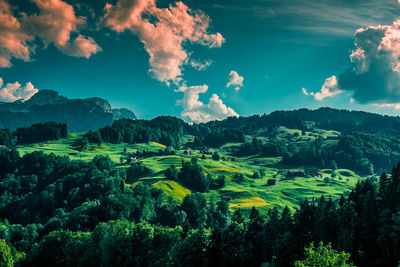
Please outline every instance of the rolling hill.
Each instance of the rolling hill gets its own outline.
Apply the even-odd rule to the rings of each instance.
[[[176,149],[174,155],[158,155],[159,151],[165,149],[164,145],[155,142],[131,144],[125,143],[116,144],[106,143],[99,145],[91,144],[87,150],[83,152],[79,150],[78,144],[84,134],[70,133],[68,138],[29,145],[21,145],[17,148],[21,155],[41,150],[45,153],[54,153],[60,156],[67,156],[71,159],[89,161],[98,155],[105,155],[109,157],[117,164],[119,169],[123,170],[131,166],[126,161],[130,154],[145,151],[155,153],[155,155],[147,156],[140,156],[136,159],[151,170],[151,174],[141,178],[127,177],[125,182],[128,187],[135,186],[140,183],[163,189],[169,195],[180,201],[186,195],[191,193],[191,189],[176,181],[165,179],[164,172],[169,166],[175,165],[179,171],[183,161],[189,161],[194,157],[199,157],[199,163],[207,174],[216,177],[224,175],[226,179],[225,187],[215,190],[211,190],[205,194],[208,199],[216,201],[223,199],[229,200],[229,206],[232,210],[241,209],[247,212],[254,206],[265,212],[274,207],[281,209],[287,206],[293,209],[298,207],[305,199],[311,200],[317,199],[323,195],[337,199],[343,194],[350,192],[357,182],[365,178],[350,170],[344,169],[338,169],[334,171],[330,169],[322,169],[322,177],[313,177],[309,175],[292,180],[286,178],[286,172],[291,169],[302,170],[310,166],[290,165],[282,164],[282,157],[264,157],[257,155],[245,157],[236,157],[228,151],[236,144],[226,145],[220,148],[211,149],[222,157],[217,161],[212,159],[209,154],[203,160],[201,151],[196,150],[190,155],[185,154],[184,149],[187,143],[183,143],[180,149]],[[244,174],[244,179],[241,183],[234,180],[234,174]],[[264,173],[263,177],[253,178],[254,173],[258,173],[261,169]],[[266,185],[270,179],[277,180],[276,184],[271,186]],[[193,136],[186,135],[184,139],[188,141],[193,140]]]

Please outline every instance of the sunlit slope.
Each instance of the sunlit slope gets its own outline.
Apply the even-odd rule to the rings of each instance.
[[[284,180],[286,171],[294,166],[283,166],[280,162],[282,158],[242,157],[235,157],[227,153],[224,148],[231,146],[227,144],[220,149],[212,149],[220,154],[221,158],[218,162],[214,160],[208,154],[205,159],[201,159],[202,154],[198,151],[191,155],[185,155],[183,149],[175,150],[175,155],[158,155],[147,157],[137,157],[143,164],[151,170],[151,174],[141,178],[127,177],[126,185],[133,186],[139,183],[147,184],[164,190],[171,196],[181,201],[191,190],[176,181],[167,180],[164,176],[164,171],[172,164],[180,169],[183,161],[188,161],[193,157],[199,157],[198,162],[203,168],[206,174],[215,178],[222,175],[226,176],[226,182],[223,188],[216,190],[211,190],[204,195],[217,202],[223,199],[229,200],[229,206],[232,210],[237,209],[249,210],[253,206],[265,211],[275,206],[281,208],[285,206],[296,208],[305,199],[311,200],[323,196],[338,199],[342,194],[350,191],[361,177],[349,170],[340,169],[335,171],[327,169],[322,171],[323,177],[298,177],[294,180]],[[105,143],[100,146],[91,144],[86,152],[79,152],[79,142],[84,134],[69,134],[68,138],[44,143],[18,147],[18,151],[22,154],[38,151],[46,153],[54,153],[61,156],[68,156],[74,160],[90,160],[97,155],[108,155],[121,168],[126,168],[130,166],[120,161],[126,161],[128,153],[148,151],[155,152],[165,149],[164,145],[152,142],[145,144],[115,144]],[[233,178],[235,174],[244,174],[244,181],[236,182]],[[252,178],[254,173],[264,170],[265,176],[256,179]],[[276,179],[277,183],[267,187],[268,179]],[[192,140],[189,135],[186,140]],[[295,166],[301,168],[307,166]]]

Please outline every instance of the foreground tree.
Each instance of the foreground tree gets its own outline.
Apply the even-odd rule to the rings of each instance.
[[[350,254],[343,252],[339,252],[333,249],[332,248],[330,243],[325,247],[321,241],[316,249],[313,243],[310,244],[310,246],[305,248],[305,253],[306,259],[299,261],[297,261],[293,264],[297,267],[306,267],[304,266],[310,267],[314,266],[317,267],[321,266],[330,267],[348,267],[355,266],[348,262],[350,257]]]
[[[0,242],[0,266],[9,267],[10,267],[14,266],[14,262],[12,256],[10,247],[6,244],[5,240],[1,239]]]

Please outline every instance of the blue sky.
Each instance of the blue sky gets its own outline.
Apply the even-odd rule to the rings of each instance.
[[[10,37],[19,32],[18,38],[29,50],[28,55],[12,51],[8,43],[0,38],[0,57],[7,58],[7,66],[0,67],[0,75],[2,79],[3,101],[9,101],[24,95],[20,90],[34,90],[25,84],[29,82],[36,89],[52,89],[70,98],[82,98],[96,96],[108,99],[113,106],[130,108],[142,119],[168,114],[195,121],[223,118],[230,115],[247,115],[268,113],[278,109],[315,108],[323,106],[362,110],[395,115],[399,113],[396,105],[400,102],[400,84],[395,66],[398,59],[396,34],[398,27],[394,23],[400,15],[400,6],[397,1],[265,0],[242,1],[226,0],[182,1],[192,18],[197,14],[205,14],[208,18],[201,17],[201,23],[209,25],[199,38],[191,36],[182,41],[182,49],[188,56],[178,66],[181,71],[179,75],[172,74],[170,66],[162,67],[158,61],[151,63],[149,54],[158,48],[148,48],[158,43],[165,45],[168,40],[154,40],[141,28],[142,24],[136,21],[131,26],[118,30],[124,22],[122,11],[144,3],[151,6],[152,10],[142,14],[140,19],[146,19],[150,23],[163,19],[170,4],[176,8],[175,1],[130,0],[110,1],[14,0],[0,0],[3,15],[0,19],[0,34],[5,31]],[[58,20],[60,10],[67,10],[65,5],[72,7],[55,33],[50,25],[44,23],[40,16]],[[206,70],[199,71],[190,66],[192,62],[213,62]],[[234,81],[232,86],[226,87],[231,70],[243,78],[243,82]],[[20,27],[7,26],[4,21],[13,16]],[[65,43],[57,33],[65,30],[69,38]],[[381,44],[378,48],[366,47],[367,40]],[[172,22],[167,18],[162,27],[173,27]],[[335,80],[325,84],[326,79],[333,76]],[[389,25],[381,28],[368,28],[376,25]],[[218,39],[217,33],[223,36],[224,42]],[[81,40],[84,45],[79,46],[75,39]],[[367,30],[355,34],[360,27]],[[149,69],[162,72],[159,76]],[[105,11],[106,2],[111,8]],[[380,72],[390,65],[389,70]],[[174,55],[167,55],[170,61]],[[72,29],[64,29],[71,24]],[[326,92],[320,90],[325,85]]]

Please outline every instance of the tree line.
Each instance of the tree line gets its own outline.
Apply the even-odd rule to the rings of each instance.
[[[182,143],[182,139],[185,134],[190,134],[195,136],[195,141],[190,145],[198,147],[206,146],[209,147],[218,147],[229,142],[244,142],[245,138],[244,134],[242,130],[219,128],[211,128],[205,125],[197,124],[190,125],[182,120],[171,116],[162,116],[149,120],[138,120],[124,119],[116,120],[111,126],[107,126],[96,131],[90,131],[85,137],[92,143],[110,142],[116,144],[123,142],[130,143],[147,143],[151,141],[161,143],[167,146],[177,147]]]
[[[382,173],[385,170],[390,170],[393,165],[400,160],[400,141],[396,138],[389,136],[378,134],[373,134],[357,132],[341,135],[337,143],[333,143],[325,142],[321,137],[309,142],[289,142],[288,146],[283,151],[283,162],[288,164],[311,165],[316,165],[322,168],[329,168],[329,163],[333,161],[341,168],[345,168],[366,174]]]
[[[51,140],[56,140],[67,137],[67,125],[62,123],[48,122],[44,123],[33,124],[29,127],[23,128],[19,128],[14,131],[10,131],[9,129],[0,129],[0,145],[7,147],[13,147],[18,144],[29,144],[43,142]]]

